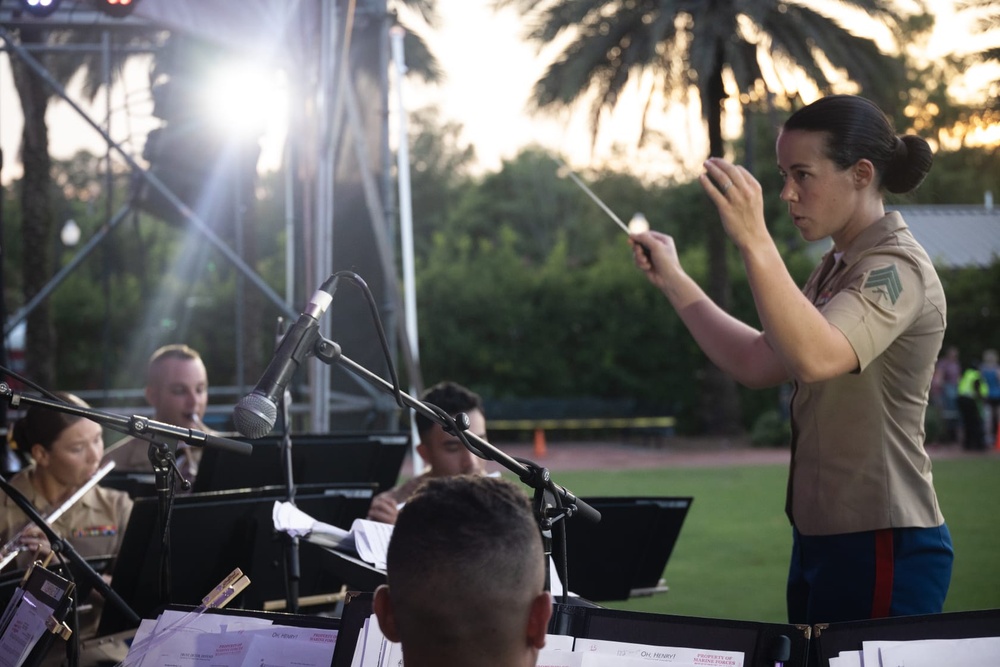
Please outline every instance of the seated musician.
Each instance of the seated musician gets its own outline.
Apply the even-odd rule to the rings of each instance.
[[[425,480],[463,474],[482,475],[485,471],[483,461],[470,452],[462,443],[458,436],[447,432],[436,422],[420,413],[416,413],[416,426],[420,441],[416,448],[418,453],[429,467],[427,471],[402,483],[395,487],[376,496],[371,503],[367,519],[394,525],[399,510]],[[486,423],[482,400],[479,395],[457,383],[446,381],[437,384],[426,390],[420,398],[422,402],[436,406],[453,417],[464,412],[470,419],[469,432],[481,438],[486,438]]]
[[[102,427],[91,420],[33,404],[12,427],[9,436],[14,446],[29,453],[32,464],[15,475],[9,483],[29,500],[43,517],[58,508],[99,471],[104,449]],[[132,507],[132,501],[125,492],[103,488],[98,485],[90,489],[61,515],[50,527],[65,540],[84,558],[114,556],[119,549]],[[12,499],[4,495],[0,504],[0,538],[4,545],[22,549],[15,561],[20,569],[26,569],[34,559],[43,560],[52,548],[42,530],[32,523]],[[102,601],[96,600],[91,611],[80,616],[80,635],[85,638],[96,631]],[[88,407],[84,401],[69,393],[58,393],[60,400],[83,407]],[[8,545],[15,537],[16,544]]]

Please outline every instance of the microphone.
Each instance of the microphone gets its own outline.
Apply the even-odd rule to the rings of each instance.
[[[282,338],[274,356],[253,391],[242,398],[234,409],[234,421],[237,431],[244,436],[253,439],[264,437],[272,430],[277,418],[277,403],[299,365],[312,353],[314,344],[319,337],[319,318],[329,306],[339,278],[334,276],[327,280],[313,295],[308,306]]]

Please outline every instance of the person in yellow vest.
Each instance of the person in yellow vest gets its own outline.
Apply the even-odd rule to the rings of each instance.
[[[985,437],[983,419],[983,405],[988,393],[987,386],[979,370],[974,367],[968,367],[959,379],[957,403],[963,426],[963,449],[975,451],[985,449]]]

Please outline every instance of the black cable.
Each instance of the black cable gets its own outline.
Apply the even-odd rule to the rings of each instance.
[[[369,307],[387,366],[393,388],[393,394],[399,407],[405,407],[399,382],[387,340],[375,301],[366,282],[357,274],[351,271],[345,270],[334,273],[320,288],[329,293],[334,283],[342,277],[348,278],[362,290]]]

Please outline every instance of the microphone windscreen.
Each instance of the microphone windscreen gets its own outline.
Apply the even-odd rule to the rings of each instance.
[[[791,642],[788,636],[784,635],[778,635],[772,639],[770,650],[771,654],[769,661],[785,663],[790,660],[791,652]]]
[[[234,423],[238,432],[244,436],[253,439],[263,438],[273,429],[277,416],[277,408],[273,401],[257,393],[250,393],[243,397],[234,408]]]

